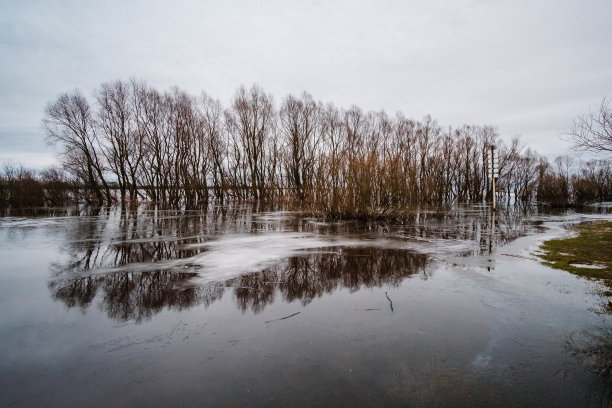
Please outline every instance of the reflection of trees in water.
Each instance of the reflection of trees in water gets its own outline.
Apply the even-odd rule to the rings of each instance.
[[[408,223],[402,232],[408,237],[412,236],[420,238],[433,240],[437,239],[475,241],[479,244],[475,250],[463,255],[475,255],[489,253],[492,239],[494,247],[501,246],[529,233],[537,231],[539,223],[529,220],[538,213],[536,207],[518,203],[502,208],[494,215],[488,206],[457,208],[446,211],[430,212],[421,213]]]
[[[144,206],[134,209],[102,209],[81,212],[79,216],[70,217],[64,252],[70,255],[70,261],[53,266],[57,274],[64,274],[68,271],[79,272],[139,263],[150,263],[190,257],[206,250],[206,242],[228,233],[245,233],[275,231],[291,231],[310,232],[323,235],[344,235],[357,237],[442,240],[473,240],[480,243],[476,253],[486,253],[490,245],[492,226],[492,214],[487,206],[456,207],[444,210],[426,211],[416,211],[397,224],[376,221],[364,222],[341,222],[319,223],[315,220],[286,214],[280,217],[278,213],[261,213],[257,207],[246,205],[213,207],[199,211],[161,210]],[[502,245],[537,228],[528,218],[537,213],[537,207],[509,205],[498,212],[495,219],[495,228],[493,236],[496,246]]]
[[[612,329],[605,326],[594,332],[589,332],[585,331],[572,333],[568,338],[566,342],[567,349],[576,357],[583,359],[587,366],[591,367],[593,371],[602,376],[607,378],[609,385],[612,385]]]
[[[593,394],[593,398],[599,402],[599,406],[612,406],[612,329],[606,326],[604,326],[594,331],[582,331],[574,332],[566,339],[566,349],[583,364],[586,369],[591,371],[598,376],[603,386]]]
[[[176,285],[185,282],[195,275],[191,273],[178,273],[160,271],[156,272],[136,274],[130,273],[117,273],[109,275],[102,283],[102,288],[104,295],[101,304],[102,309],[106,311],[109,317],[119,320],[134,320],[138,321],[149,318],[166,306],[178,310],[186,309],[200,302],[200,297],[195,288],[178,289]]]
[[[189,281],[195,274],[190,264],[171,267],[171,261],[188,258],[206,250],[206,242],[225,235],[272,231],[293,231],[308,232],[323,236],[340,236],[359,239],[397,239],[401,241],[414,239],[473,240],[480,243],[476,253],[487,252],[491,238],[492,214],[486,206],[458,207],[444,211],[418,211],[397,224],[382,222],[324,222],[288,214],[258,212],[258,207],[242,205],[210,208],[199,211],[162,210],[141,207],[136,210],[103,210],[70,217],[63,249],[66,259],[51,265],[55,278],[49,285],[54,297],[73,307],[87,308],[99,291],[103,291],[101,307],[113,318],[120,320],[143,320],[165,307],[181,309],[204,303],[211,303],[223,296],[224,286],[232,286],[239,309],[259,311],[274,301],[275,294],[280,292],[286,301],[298,300],[306,304],[317,297],[341,287],[355,290],[361,287],[371,287],[397,283],[407,276],[425,269],[427,257],[399,250],[376,248],[332,248],[325,252],[310,253],[290,258],[278,266],[206,287],[190,287]],[[527,220],[537,210],[533,207],[509,208],[498,211],[493,238],[498,246],[509,241],[535,227]]]
[[[315,298],[340,288],[347,288],[353,291],[363,287],[379,287],[383,285],[397,285],[405,278],[418,272],[426,274],[427,256],[404,251],[375,248],[332,248],[327,252],[307,254],[290,258],[282,265],[246,275],[225,282],[199,286],[189,285],[189,281],[198,274],[167,270],[141,273],[122,272],[55,280],[48,284],[54,298],[62,301],[69,307],[79,307],[84,311],[92,302],[98,292],[102,292],[100,307],[110,318],[121,321],[133,320],[139,322],[150,318],[164,308],[180,310],[203,304],[207,307],[222,297],[227,286],[233,288],[236,304],[241,311],[251,310],[257,313],[273,302],[278,291],[286,302],[300,300],[304,306]]]
[[[100,308],[107,313],[110,318],[121,321],[133,320],[137,322],[148,319],[166,307],[177,310],[183,310],[202,303],[208,305],[223,295],[223,285],[218,284],[205,287],[187,287],[183,285],[196,275],[195,273],[181,273],[170,271],[155,271],[140,273],[115,273],[52,281],[48,284],[53,297],[64,302],[69,307],[79,307],[84,311],[91,303],[100,289],[103,294],[100,304]]]
[[[143,321],[166,307],[180,310],[202,303],[208,305],[223,295],[224,284],[215,284],[204,287],[196,287],[185,285],[197,274],[169,269],[157,262],[188,258],[202,251],[197,245],[222,232],[249,230],[253,229],[253,206],[215,208],[208,211],[165,211],[142,208],[136,211],[120,210],[107,210],[72,218],[63,248],[67,259],[50,265],[55,277],[48,285],[54,298],[62,301],[69,307],[88,308],[100,290],[103,294],[100,306],[112,319]],[[125,267],[124,271],[112,271],[118,267]],[[139,264],[142,272],[138,273],[135,264]],[[109,272],[103,273],[105,268],[110,268]]]
[[[70,259],[50,266],[56,276],[64,276],[70,273],[80,274],[87,271],[97,271],[103,268],[114,268],[138,263],[145,264],[191,257],[205,250],[202,244],[224,233],[233,233],[252,232],[261,228],[260,223],[255,223],[253,216],[254,207],[249,206],[215,207],[206,211],[150,210],[143,207],[138,210],[107,210],[70,218],[66,238],[62,250]],[[267,225],[267,229],[280,229],[279,221],[270,221]],[[151,269],[163,269],[152,265]]]
[[[50,281],[48,285],[53,297],[56,299],[62,300],[68,307],[80,307],[84,312],[96,295],[102,277],[96,276],[87,276],[89,277],[62,280],[58,281]]]
[[[244,311],[249,309],[259,313],[268,304],[273,303],[277,287],[286,302],[299,300],[305,305],[325,293],[330,293],[339,288],[347,288],[354,291],[364,287],[380,287],[384,285],[398,285],[404,278],[419,272],[427,276],[426,266],[428,262],[428,256],[401,250],[378,248],[331,248],[327,251],[292,257],[284,265],[266,269],[260,272],[242,276],[227,283],[235,288],[234,295],[239,308]]]

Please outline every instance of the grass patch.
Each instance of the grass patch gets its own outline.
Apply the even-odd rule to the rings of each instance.
[[[577,237],[565,239],[555,239],[544,242],[541,247],[542,252],[535,254],[542,259],[544,264],[557,269],[561,269],[580,276],[602,280],[605,285],[612,289],[612,222],[578,225],[576,229],[578,233]]]
[[[553,268],[564,270],[574,274],[588,278],[601,280],[608,288],[602,295],[610,297],[612,293],[612,222],[577,225],[578,236],[573,238],[549,240],[543,243],[536,255],[543,259],[543,263]],[[606,327],[596,332],[580,332],[574,333],[569,337],[567,345],[569,349],[575,357],[579,357],[598,374],[612,381],[612,330]],[[609,303],[604,309],[608,313],[612,313],[612,307]],[[598,269],[587,268],[595,265]]]

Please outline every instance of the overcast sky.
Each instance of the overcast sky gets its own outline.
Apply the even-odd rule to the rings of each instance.
[[[239,84],[259,84],[279,102],[286,94],[307,91],[317,99],[344,107],[355,104],[366,110],[402,111],[406,116],[418,119],[429,113],[442,125],[489,124],[496,126],[504,139],[521,134],[523,142],[548,157],[568,153],[566,144],[558,139],[574,116],[595,109],[605,95],[612,97],[612,0],[500,1],[461,0],[449,1],[157,1],[52,1],[4,0],[0,4],[0,163],[10,159],[36,169],[55,161],[53,149],[47,145],[40,123],[45,105],[59,94],[77,88],[89,97],[102,82],[134,76],[162,90],[174,85],[198,95],[203,90],[227,105]]]

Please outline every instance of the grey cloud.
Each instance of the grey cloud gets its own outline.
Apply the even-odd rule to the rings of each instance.
[[[496,124],[503,136],[523,135],[523,140],[548,156],[564,153],[567,146],[557,137],[574,115],[584,113],[612,91],[612,23],[612,4],[609,0],[577,1],[462,1],[455,2],[339,1],[261,1],[95,2],[65,1],[9,2],[0,6],[0,113],[0,142],[4,151],[27,156],[28,145],[13,139],[16,128],[28,133],[32,151],[40,152],[44,139],[39,125],[45,104],[60,93],[78,87],[88,96],[101,82],[135,75],[162,89],[176,85],[196,94],[203,90],[226,103],[238,85],[258,83],[277,98],[307,90],[317,98],[344,106],[355,103],[365,109],[403,111],[407,116],[420,118],[429,112],[444,125],[460,126],[465,123]]]

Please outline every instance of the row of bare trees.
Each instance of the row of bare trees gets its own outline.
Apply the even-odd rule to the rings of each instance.
[[[13,163],[6,163],[0,171],[0,208],[20,208],[31,207],[60,206],[68,204],[76,196],[79,190],[75,183],[70,181],[64,171],[56,167],[50,167],[40,172],[36,172]]]
[[[228,108],[205,93],[193,96],[177,88],[161,92],[137,80],[104,83],[96,90],[92,102],[78,91],[61,95],[47,106],[43,123],[48,139],[60,147],[62,167],[82,186],[83,199],[91,202],[134,201],[142,199],[174,205],[192,205],[212,199],[288,199],[314,212],[337,217],[386,215],[410,205],[447,203],[453,201],[471,202],[483,200],[490,188],[483,162],[490,145],[497,145],[500,151],[500,194],[530,199],[538,193],[539,181],[552,166],[534,152],[521,146],[517,139],[506,145],[492,126],[463,126],[455,129],[442,127],[430,115],[415,121],[399,113],[392,117],[383,112],[366,112],[355,106],[345,109],[315,101],[309,94],[285,97],[277,108],[271,95],[257,86],[238,88]]]

